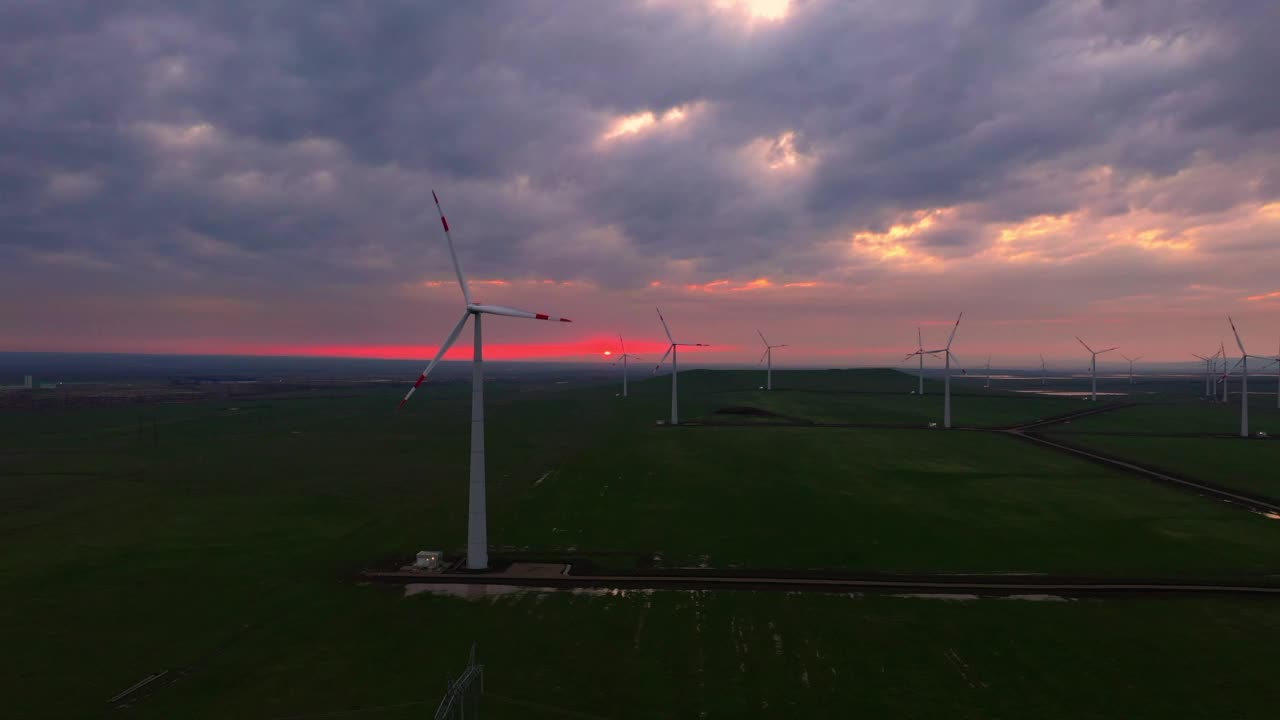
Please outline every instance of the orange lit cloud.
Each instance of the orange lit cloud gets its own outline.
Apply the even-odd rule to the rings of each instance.
[[[672,107],[662,112],[644,111],[627,115],[617,116],[610,120],[608,127],[600,136],[599,142],[607,144],[629,137],[642,135],[653,131],[671,129],[679,126],[704,107],[704,103],[690,103]]]
[[[1256,301],[1276,300],[1280,300],[1280,290],[1251,296],[1243,298],[1247,301],[1258,302]]]
[[[719,279],[700,284],[685,284],[685,289],[690,291],[707,293],[722,292],[741,292],[767,290],[781,288],[813,288],[823,284],[816,281],[808,281],[788,282],[780,285],[765,277],[758,277],[748,281],[732,281],[728,279]],[[650,287],[662,287],[661,281],[654,281]]]
[[[883,261],[895,261],[910,267],[932,268],[941,265],[940,259],[917,249],[908,241],[933,229],[938,223],[954,213],[955,208],[934,208],[914,211],[884,232],[859,231],[853,234],[851,238],[852,247],[857,251]]]

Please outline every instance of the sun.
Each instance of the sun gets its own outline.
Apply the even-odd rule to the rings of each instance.
[[[607,350],[603,352],[603,355],[607,356],[611,356],[612,354],[612,352],[608,350]]]

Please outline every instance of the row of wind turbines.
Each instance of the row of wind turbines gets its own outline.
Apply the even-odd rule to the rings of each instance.
[[[464,302],[462,315],[433,358],[401,401],[399,407],[403,407],[457,341],[468,320],[472,320],[473,334],[469,486],[466,567],[470,570],[488,569],[486,476],[485,465],[484,389],[482,325],[484,316],[490,315],[558,322],[572,322],[568,319],[506,306],[475,303],[452,241],[449,224],[434,190],[432,195],[437,209]],[[955,356],[951,348],[964,313],[960,313],[944,347],[926,351],[918,330],[918,349],[906,357],[919,356],[921,372],[925,355],[944,359],[944,428],[951,428],[951,367]],[[669,342],[666,352],[655,368],[655,374],[670,356],[672,366],[671,383],[671,425],[679,424],[678,407],[678,353],[680,347],[699,347],[707,344],[676,341],[659,309],[659,318]],[[1247,394],[1248,358],[1272,359],[1247,353],[1232,321],[1232,328],[1241,351],[1241,359],[1236,365],[1241,371],[1241,436],[1248,436],[1248,398]],[[761,332],[757,331],[764,346],[761,362],[767,362],[766,389],[772,390],[772,351],[787,345],[771,345]],[[1116,349],[1111,347],[1096,352],[1080,340],[1091,354],[1092,399],[1096,401],[1096,357]],[[626,352],[619,335],[622,353],[619,358],[623,364],[623,397],[627,395],[627,361],[640,358]],[[1208,365],[1210,375],[1215,371],[1217,354],[1213,359],[1201,357]],[[1225,400],[1225,379],[1236,367],[1223,374]],[[1225,351],[1221,350],[1224,371],[1226,366]],[[925,391],[921,374],[919,393]],[[1130,372],[1132,381],[1132,363],[1140,358],[1130,360]],[[1274,360],[1280,365],[1280,354]],[[1042,356],[1042,372],[1046,365]]]

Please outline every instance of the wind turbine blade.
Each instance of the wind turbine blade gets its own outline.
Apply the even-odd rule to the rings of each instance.
[[[790,347],[790,345],[788,344],[779,344],[781,345],[777,345],[769,346],[772,348],[783,348]]]
[[[1247,354],[1233,321],[1229,315],[1229,321],[1238,346],[1242,354],[1243,355]]]
[[[1132,362],[1136,362],[1142,359],[1143,356],[1137,356],[1130,361]]]
[[[439,348],[437,353],[402,400],[397,409],[401,408],[405,405],[416,390],[427,378],[429,374],[440,361],[451,346],[455,343],[467,320],[470,315],[469,311],[464,313],[462,317],[444,342]]]
[[[1113,346],[1115,347],[1108,348],[1098,351],[1094,354],[1101,354],[1112,351],[1118,349],[1118,346]]]
[[[760,330],[757,330],[757,332],[765,346],[768,347],[770,346]]]
[[[451,258],[464,299],[467,305],[471,305],[473,302],[468,283],[461,269],[451,237],[450,229],[445,215],[441,207],[439,199],[434,190],[432,190],[432,194],[442,225],[446,238]]]
[[[918,349],[923,349],[921,328],[918,325],[917,329],[918,343]]]
[[[1191,353],[1194,357],[1198,358],[1206,362],[1208,362],[1210,358],[1198,355],[1199,354]]]
[[[1078,336],[1075,338],[1092,354],[1094,354],[1094,351]]]
[[[663,364],[673,351],[675,347],[674,343],[669,346],[666,352],[659,361],[655,367],[654,372],[655,373],[660,369]]]
[[[535,313],[505,306],[491,305],[473,305],[470,309],[481,313],[528,319],[542,320],[564,322],[572,322],[570,319],[551,316],[541,313]]]
[[[618,337],[619,337],[621,351],[623,355],[626,355],[625,343],[621,334],[619,333]]]
[[[670,342],[674,345],[674,339],[671,334],[663,316],[662,315],[660,309],[655,308],[662,324],[665,332]]]
[[[769,352],[769,348],[765,348],[767,349],[762,354],[759,359],[757,365],[762,364],[764,361]]]
[[[705,347],[710,346],[710,344],[700,343],[673,343],[673,345],[678,346],[682,346]]]
[[[963,316],[963,311],[958,316],[957,320],[952,330],[947,343],[946,347],[950,348],[951,345],[959,325]]]

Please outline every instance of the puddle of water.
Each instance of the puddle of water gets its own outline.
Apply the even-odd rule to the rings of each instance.
[[[1275,520],[1280,520],[1280,513],[1270,512],[1264,512],[1260,514],[1267,518]]]
[[[1014,391],[1018,393],[1058,397],[1089,397],[1093,394],[1089,391],[1058,391],[1048,390],[1020,389]],[[1123,396],[1127,394],[1122,392],[1108,392],[1098,391],[1097,396]]]
[[[1049,594],[1016,594],[1007,596],[1005,599],[1014,600],[1049,602],[1068,602],[1068,599],[1061,596]]]
[[[975,594],[951,593],[902,593],[890,595],[891,597],[900,598],[935,599],[953,601],[967,601],[978,600],[979,596]]]
[[[410,583],[405,586],[404,598],[422,594],[428,594],[461,598],[473,601],[515,594],[527,594],[544,595],[556,593],[598,597],[608,597],[647,596],[656,591],[647,588],[631,589],[600,587],[563,587],[462,583]],[[697,592],[692,590],[673,590],[667,592]]]
[[[517,593],[544,593],[555,592],[555,588],[525,586],[459,583],[409,583],[405,587],[404,597],[409,597],[421,594],[428,594],[455,597],[471,600],[475,600]]]

